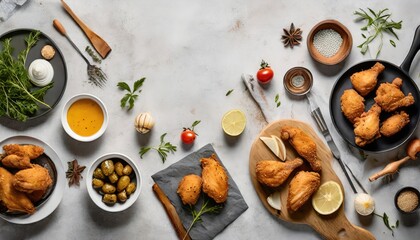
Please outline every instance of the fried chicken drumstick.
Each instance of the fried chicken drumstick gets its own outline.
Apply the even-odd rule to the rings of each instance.
[[[282,162],[274,160],[263,160],[258,162],[256,166],[256,176],[258,181],[263,184],[270,187],[277,187],[284,183],[292,172],[295,169],[303,164],[303,160],[299,158],[295,158],[295,159]]]
[[[414,98],[410,92],[406,97],[400,89],[403,83],[401,78],[396,78],[390,83],[381,83],[376,92],[376,96],[374,99],[377,104],[386,112],[391,112],[401,107],[406,107],[411,105],[415,102]]]
[[[354,73],[350,77],[351,82],[354,88],[361,96],[365,96],[369,94],[376,86],[377,82],[377,78],[378,76],[385,68],[381,63],[377,62],[373,67],[367,70],[362,71]]]

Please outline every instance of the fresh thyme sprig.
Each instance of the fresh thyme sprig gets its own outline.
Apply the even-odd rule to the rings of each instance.
[[[380,36],[380,44],[377,51],[375,58],[377,58],[382,49],[383,43],[383,33],[386,32],[394,36],[397,40],[399,39],[397,35],[393,29],[398,30],[402,28],[402,21],[396,22],[389,19],[391,15],[390,13],[387,13],[389,9],[387,8],[380,10],[376,13],[376,12],[369,8],[368,7],[369,12],[373,15],[371,17],[368,12],[362,9],[359,11],[355,11],[354,14],[359,17],[355,21],[367,21],[367,24],[361,28],[362,31],[366,31],[370,34],[366,37],[366,35],[362,33],[362,37],[366,40],[357,47],[361,49],[361,53],[364,54],[367,52],[369,45],[376,37]],[[392,40],[390,40],[390,44],[395,47],[395,42]],[[373,31],[373,33],[369,33],[369,31]]]
[[[124,90],[128,91],[120,101],[121,105],[120,103],[121,108],[125,108],[128,101],[129,107],[128,105],[128,110],[130,110],[134,107],[134,103],[137,98],[138,98],[138,94],[136,94],[136,92],[140,93],[142,91],[140,88],[143,84],[145,80],[145,78],[144,77],[134,82],[133,88],[132,92],[131,89],[127,83],[125,82],[120,82],[116,85],[122,90]]]
[[[201,216],[207,213],[212,213],[212,214],[220,212],[220,211],[223,207],[223,205],[219,204],[209,206],[210,200],[210,198],[206,197],[206,199],[201,207],[199,211],[195,210],[194,206],[191,206],[190,204],[190,210],[192,217],[193,215],[193,220],[188,229],[187,230],[186,234],[184,235],[183,240],[185,240],[189,233],[192,228],[196,222],[202,221]]]
[[[165,162],[167,157],[168,153],[172,153],[176,152],[177,148],[174,144],[173,146],[170,142],[165,142],[164,139],[167,133],[163,133],[160,138],[160,142],[159,146],[153,146],[141,147],[140,152],[139,150],[140,158],[143,158],[143,155],[147,153],[148,151],[152,149],[156,150],[161,158],[163,163]]]
[[[395,225],[390,225],[389,220],[389,219],[388,215],[384,212],[383,216],[376,213],[374,213],[375,215],[383,219],[383,221],[386,227],[391,231],[392,235],[393,237],[394,235],[394,229],[398,228],[399,224],[399,220],[396,221]]]

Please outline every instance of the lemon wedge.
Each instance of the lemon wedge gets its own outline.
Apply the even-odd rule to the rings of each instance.
[[[277,192],[274,192],[267,197],[267,201],[269,205],[273,208],[277,210],[281,210],[281,203],[280,192],[276,191]]]
[[[312,198],[312,205],[317,212],[322,215],[328,215],[333,213],[337,211],[340,207],[343,201],[343,194],[340,186],[337,182],[333,181],[328,181],[323,183],[315,193]]]
[[[222,119],[222,127],[224,132],[228,135],[233,136],[237,136],[241,134],[244,130],[246,125],[246,117],[244,113],[240,110],[236,109],[232,110],[231,110],[224,114],[223,118]]]
[[[260,139],[274,154],[276,156],[283,161],[287,160],[286,159],[286,149],[281,139],[274,135],[271,135],[271,137],[263,137],[265,136],[260,137]]]
[[[361,193],[357,194],[355,199],[354,200],[354,206],[357,213],[363,216],[367,216],[373,213],[375,209],[375,204],[374,199],[369,195],[364,193]]]

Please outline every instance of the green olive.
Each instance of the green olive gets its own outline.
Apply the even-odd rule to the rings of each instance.
[[[124,167],[122,163],[120,162],[118,162],[114,164],[116,174],[119,176],[122,176],[123,175],[123,171]]]
[[[102,187],[102,192],[106,194],[111,194],[115,192],[116,190],[115,186],[111,185],[113,184],[105,183]]]
[[[130,182],[126,188],[127,189],[125,189],[128,196],[130,196],[136,189],[136,184],[134,182]]]
[[[101,169],[104,175],[107,176],[111,175],[114,171],[114,164],[112,160],[106,160],[101,163]]]
[[[117,195],[115,194],[105,194],[103,197],[102,201],[107,204],[113,205],[114,204],[117,202]]]
[[[119,178],[117,174],[114,172],[112,174],[108,176],[110,182],[113,183],[117,182]]]
[[[123,174],[126,175],[130,175],[132,172],[133,171],[132,167],[128,164],[125,166],[124,165]]]
[[[118,200],[123,203],[128,199],[126,198],[128,198],[125,190],[117,194]]]
[[[129,184],[131,180],[130,177],[126,176],[122,176],[118,181],[117,186],[117,191],[120,192],[124,190]]]
[[[95,169],[93,173],[93,177],[99,179],[105,179],[105,176],[102,171],[101,168],[100,169],[99,167]]]
[[[101,179],[95,178],[92,179],[92,184],[93,188],[101,188],[104,184],[104,183]]]

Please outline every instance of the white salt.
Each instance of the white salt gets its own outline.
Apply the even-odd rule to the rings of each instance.
[[[328,58],[333,56],[337,53],[341,46],[343,42],[343,40],[340,34],[334,30],[332,29],[325,29],[317,32],[314,36],[313,44],[320,54]]]

